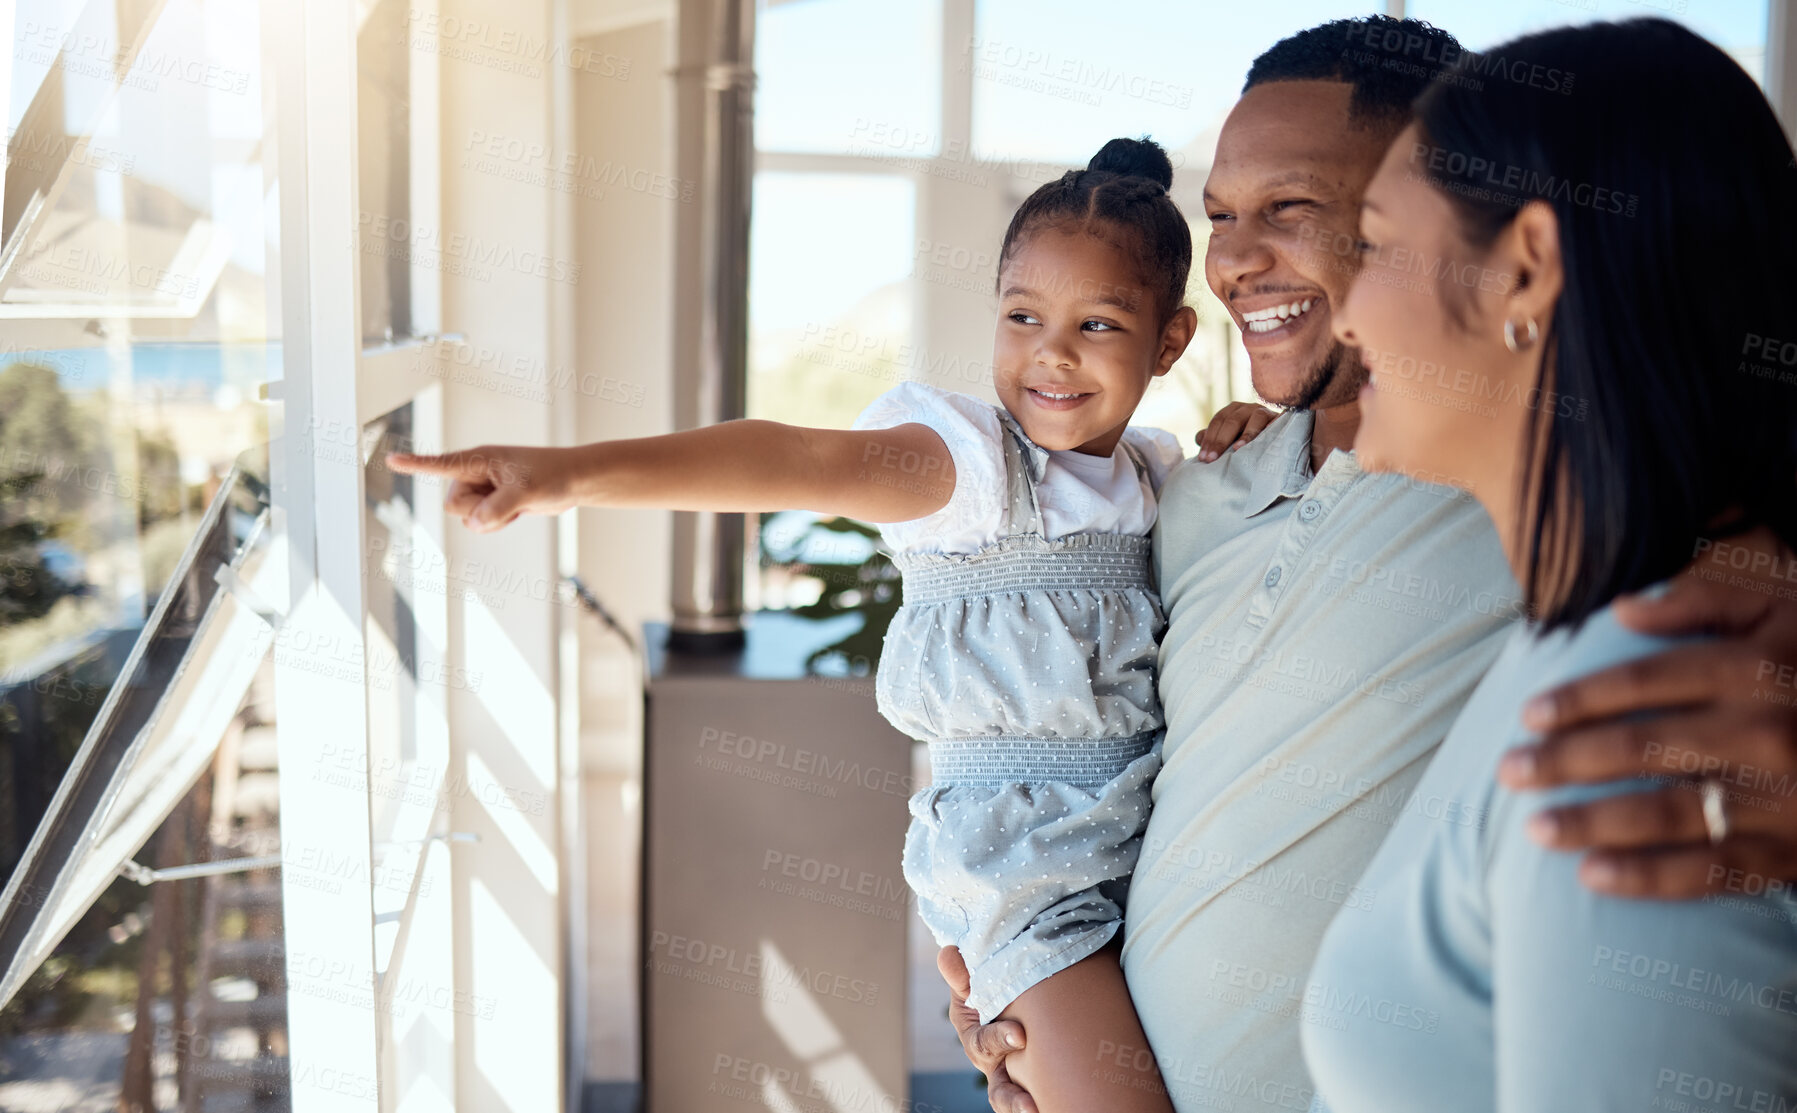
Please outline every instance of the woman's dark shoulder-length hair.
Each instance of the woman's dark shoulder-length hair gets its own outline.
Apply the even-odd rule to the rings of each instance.
[[[1692,562],[1698,540],[1766,525],[1790,546],[1797,534],[1797,161],[1774,113],[1754,81],[1720,49],[1670,20],[1643,19],[1543,31],[1466,58],[1416,100],[1419,143],[1410,163],[1450,200],[1467,243],[1486,248],[1525,203],[1539,198],[1557,214],[1565,282],[1551,325],[1540,337],[1547,356],[1523,455],[1529,464],[1519,525],[1530,544],[1523,588],[1541,629],[1576,626],[1615,597],[1669,576]]]

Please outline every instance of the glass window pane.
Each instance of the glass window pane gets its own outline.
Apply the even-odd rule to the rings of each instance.
[[[909,178],[877,175],[793,174],[768,172],[755,176],[751,229],[748,415],[801,425],[846,428],[875,397],[903,380],[913,346],[913,270],[916,191]],[[759,604],[768,609],[805,608],[816,618],[858,609],[871,616],[860,631],[818,655],[815,667],[850,675],[869,670],[896,596],[888,562],[872,553],[871,530],[855,522],[820,523],[816,514],[797,512],[768,518],[760,532],[762,574],[757,579]]]
[[[262,191],[271,151],[264,148],[258,6],[223,0],[172,0],[159,6],[132,74],[108,105],[86,156],[74,159],[53,210],[0,305],[7,340],[0,352],[0,566],[12,571],[0,580],[0,684],[24,682],[80,658],[82,682],[110,686],[128,650],[234,458],[268,439],[266,408],[256,399],[260,385],[279,376],[278,304],[272,304],[265,273],[275,245],[274,197]],[[65,41],[55,4],[20,4],[14,27],[20,52]],[[72,21],[80,6],[60,6]]]
[[[429,728],[419,721],[421,680],[432,675],[441,678],[441,647],[419,645],[418,593],[437,586],[436,567],[425,562],[431,554],[419,546],[413,519],[415,477],[391,471],[383,463],[388,451],[415,451],[412,403],[407,403],[369,426],[363,437],[375,441],[364,467],[364,532],[369,560],[364,609],[365,669],[368,680],[368,768],[374,772],[370,788],[373,837],[376,843],[422,838],[430,833],[430,822],[441,803],[430,789],[442,778],[433,753],[421,768],[420,735]]]
[[[52,657],[18,673],[0,691],[0,733],[12,755],[29,755],[39,777],[67,765],[42,816],[26,815],[23,793],[0,802],[14,829],[32,837],[17,860],[5,862],[9,889],[30,895],[26,901],[0,903],[0,957],[6,964],[0,999],[103,886],[124,858],[167,816],[183,790],[199,776],[267,646],[268,628],[220,578],[236,578],[265,598],[284,582],[285,564],[279,548],[270,544],[266,463],[246,455],[211,505],[194,540],[182,554],[171,588],[131,645],[103,699],[83,684],[63,684],[70,660]]]
[[[1081,167],[1111,137],[1148,134],[1174,153],[1175,168],[1185,163],[1209,164],[1216,129],[1236,99],[1252,58],[1285,35],[1328,19],[1364,14],[1368,5],[1331,0],[1302,0],[1281,6],[1275,18],[1258,6],[1241,4],[1194,4],[1186,0],[1163,0],[1105,8],[1101,19],[1081,0],[978,0],[975,35],[945,65],[971,70],[973,81],[973,147],[982,158],[1044,161]]]
[[[266,282],[277,229],[262,83],[260,5],[229,0],[24,0],[9,6],[16,67],[7,86],[10,153],[29,156],[7,167],[6,215],[23,246],[0,284],[0,725],[0,875],[27,883],[33,903],[0,906],[0,926],[33,935],[18,974],[34,970],[25,995],[0,1014],[6,1049],[0,1108],[24,1108],[49,1093],[52,1108],[117,1107],[121,1094],[162,1110],[179,1098],[192,1109],[210,1071],[223,1090],[266,1095],[285,1088],[284,1004],[268,1001],[279,989],[279,882],[268,873],[140,886],[114,876],[127,855],[153,867],[248,854],[278,855],[271,723],[248,712],[243,693],[267,661],[247,633],[266,629],[212,575],[245,542],[266,498],[268,424],[257,388],[279,375],[279,298]],[[208,970],[207,931],[215,942],[241,946]],[[263,584],[246,563],[244,573],[272,605],[278,573]],[[266,517],[254,533],[262,569],[269,569]],[[133,64],[117,81],[111,63],[125,42]],[[231,472],[240,461],[257,477],[246,487]],[[27,854],[41,827],[43,854]],[[141,637],[160,603],[153,637]]]
[[[264,651],[250,690],[204,772],[134,858],[153,870],[239,857],[276,860],[254,870],[143,885],[119,876],[108,885],[15,996],[0,1011],[0,1108],[11,1110],[198,1110],[230,1107],[274,1111],[289,1109],[284,934],[280,896],[280,860],[307,861],[297,848],[284,855],[280,838],[272,691],[272,657]]]
[[[85,135],[111,100],[117,82],[113,64],[123,51],[129,52],[146,13],[153,15],[148,5],[120,5],[114,0],[14,0],[14,53],[8,93],[8,124],[15,129],[26,120],[28,107],[46,86],[60,110],[43,121],[72,135]]]
[[[358,176],[360,205],[371,227],[375,220],[394,230],[411,225],[410,124],[411,117],[410,72],[407,26],[408,10],[402,0],[379,0],[358,32]],[[362,330],[364,343],[381,343],[412,335],[411,275],[413,252],[376,238],[365,239],[360,257]]]
[[[1557,0],[1508,0],[1500,5],[1478,0],[1409,0],[1407,14],[1449,30],[1468,50],[1484,50],[1519,35],[1551,27],[1590,22],[1657,16],[1680,22],[1728,51],[1758,81],[1762,81],[1768,11],[1766,0]]]
[[[91,4],[86,0],[14,0],[15,8],[12,61],[7,93],[7,122],[9,133],[23,122],[26,111],[43,85],[56,59],[71,36],[80,33],[97,45],[111,44],[116,47],[116,24],[113,10],[106,4]],[[71,64],[69,79],[79,79],[88,67]],[[88,55],[75,54],[71,60]]]
[[[807,425],[846,427],[870,401],[903,377],[892,372],[911,338],[911,272],[914,254],[915,190],[909,178],[878,175],[757,173],[755,177],[750,255],[750,339],[748,415]]]
[[[50,114],[31,108],[11,146],[26,149],[35,206],[16,213],[27,179],[7,180],[7,227],[29,239],[0,282],[5,317],[140,316],[194,318],[234,261],[241,265],[259,255],[262,227],[261,107],[256,12],[250,7],[197,0],[173,0],[157,13],[129,70],[113,87],[109,62],[88,58],[92,13],[84,13],[61,43],[61,63],[34,94],[41,98],[64,97],[66,123],[53,134]],[[71,98],[79,80],[81,107]]]
[[[939,0],[884,0],[876,5],[859,0],[796,0],[763,8],[757,15],[755,55],[755,144],[761,150],[866,154],[927,155],[940,148],[941,33]]]
[[[367,760],[322,756],[317,771],[345,790],[344,804],[369,807],[373,841],[372,902],[375,931],[371,976],[382,986],[407,986],[375,1012],[381,1044],[396,1051],[385,1063],[382,1086],[400,1094],[435,1086],[431,1048],[455,1025],[454,1009],[471,1006],[438,998],[435,989],[455,984],[450,933],[453,916],[448,843],[442,842],[456,795],[476,793],[489,807],[541,812],[542,795],[501,790],[480,778],[478,761],[452,773],[446,701],[450,687],[479,692],[481,674],[448,667],[446,558],[430,527],[440,516],[434,500],[421,506],[415,478],[386,468],[385,453],[435,450],[435,405],[414,400],[368,423],[361,437],[364,496],[362,529],[366,558],[362,667],[366,678]],[[485,1011],[495,998],[476,993],[471,1008]],[[430,445],[419,444],[421,426],[430,431]]]

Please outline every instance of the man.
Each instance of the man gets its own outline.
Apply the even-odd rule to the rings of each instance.
[[[1159,661],[1168,732],[1150,821],[1130,892],[1121,961],[1176,1109],[1307,1109],[1312,1096],[1299,1045],[1299,1023],[1429,1023],[1402,1002],[1362,1002],[1305,993],[1307,974],[1323,931],[1336,911],[1381,899],[1356,883],[1392,822],[1408,808],[1445,823],[1477,824],[1482,818],[1456,801],[1413,799],[1410,788],[1521,613],[1521,601],[1486,515],[1469,497],[1399,476],[1362,474],[1351,452],[1367,354],[1334,343],[1329,318],[1355,274],[1359,195],[1426,81],[1461,52],[1451,35],[1416,21],[1371,17],[1327,23],[1284,39],[1256,60],[1222,132],[1204,200],[1212,228],[1206,279],[1242,329],[1257,394],[1289,408],[1256,439],[1213,462],[1187,462],[1166,481],[1155,539],[1157,570],[1170,621]],[[1635,855],[1608,888],[1686,897],[1717,887],[1712,871],[1727,850],[1775,877],[1790,875],[1789,845],[1763,833],[1712,848],[1690,821],[1696,793],[1666,789],[1644,815],[1579,812],[1561,825],[1555,846],[1684,844],[1677,879],[1665,854]],[[1578,737],[1552,736],[1532,767],[1505,774],[1515,788],[1654,771],[1639,728],[1600,725]],[[1714,704],[1707,726],[1745,713],[1752,700],[1715,677],[1716,651],[1697,659],[1669,654],[1654,667],[1679,678],[1677,703]],[[1010,1113],[1034,1108],[1002,1072],[1006,1037],[1028,1038],[1014,1022],[986,1026],[952,1009],[970,1056],[992,1078],[992,1107]],[[1644,703],[1640,673],[1600,680],[1557,702],[1561,724],[1578,724]],[[1733,678],[1774,640],[1771,619],[1734,613]],[[1770,765],[1791,759],[1788,706],[1753,751]],[[1690,752],[1742,758],[1725,729],[1702,741],[1685,722],[1679,736]],[[1457,405],[1451,380],[1405,384]],[[940,960],[951,987],[964,980],[952,948]],[[1123,1062],[1148,1049],[1117,1048]]]

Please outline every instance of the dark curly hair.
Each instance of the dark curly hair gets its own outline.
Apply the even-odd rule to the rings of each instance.
[[[1284,38],[1258,56],[1251,65],[1242,92],[1266,82],[1298,80],[1335,80],[1351,85],[1350,118],[1376,127],[1408,123],[1412,104],[1436,76],[1453,66],[1465,52],[1453,35],[1422,20],[1372,15],[1328,21]]]
[[[1024,237],[1044,226],[1077,228],[1102,235],[1133,256],[1139,278],[1155,294],[1159,321],[1163,328],[1184,303],[1193,252],[1189,225],[1169,194],[1174,168],[1165,150],[1146,136],[1139,139],[1117,138],[1108,141],[1082,170],[1073,170],[1037,189],[1016,211],[1005,234],[997,267],[1001,272]]]

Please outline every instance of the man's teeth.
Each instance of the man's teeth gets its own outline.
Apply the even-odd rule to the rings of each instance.
[[[1277,328],[1308,311],[1316,303],[1316,298],[1308,298],[1287,304],[1275,306],[1243,314],[1243,319],[1250,332],[1266,332]]]

